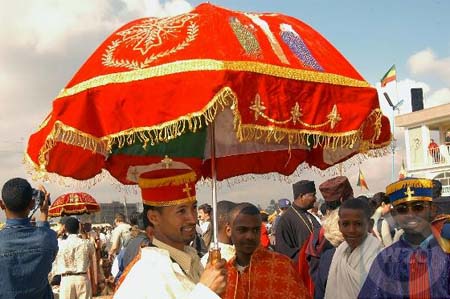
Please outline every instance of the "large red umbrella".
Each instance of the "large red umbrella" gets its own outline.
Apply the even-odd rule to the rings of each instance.
[[[92,196],[86,193],[80,192],[75,193],[70,193],[64,194],[58,197],[52,204],[49,209],[48,214],[51,217],[59,217],[67,215],[76,215],[89,214],[94,213],[100,211],[100,206]]]
[[[53,109],[37,131],[30,137],[26,156],[38,173],[45,175],[52,173],[81,180],[91,179],[105,169],[123,184],[135,184],[137,176],[143,171],[160,167],[183,167],[192,168],[205,177],[211,176],[209,139],[211,135],[210,124],[215,123],[216,161],[216,173],[219,180],[243,174],[277,172],[288,176],[302,163],[324,169],[348,159],[357,153],[378,154],[390,141],[391,135],[388,120],[381,112],[376,91],[326,39],[305,23],[286,15],[266,13],[246,13],[229,10],[209,4],[201,4],[189,13],[167,18],[143,18],[124,25],[105,40],[80,69],[53,102]]]

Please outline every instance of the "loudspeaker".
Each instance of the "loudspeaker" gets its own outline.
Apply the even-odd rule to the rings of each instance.
[[[423,102],[423,92],[422,88],[412,88],[411,91],[411,100],[412,112],[422,110],[424,109]]]

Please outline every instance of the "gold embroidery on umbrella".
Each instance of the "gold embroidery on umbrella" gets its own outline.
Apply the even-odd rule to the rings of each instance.
[[[249,72],[281,78],[302,81],[322,83],[345,86],[366,88],[371,86],[368,82],[351,78],[336,74],[324,73],[269,64],[255,61],[224,61],[208,59],[193,59],[189,60],[180,60],[150,67],[143,69],[119,72],[105,75],[101,75],[81,82],[68,88],[61,90],[57,97],[60,98],[77,94],[92,88],[96,88],[110,84],[118,84],[132,82],[186,72],[205,71],[236,71]]]
[[[70,194],[69,197],[69,203],[78,203],[79,201],[78,195],[74,194]]]
[[[229,17],[229,23],[234,33],[245,52],[245,54],[251,57],[256,58],[262,58],[262,51],[258,41],[254,33],[255,29],[252,27],[244,25],[235,17]]]
[[[300,119],[303,115],[302,110],[297,102],[292,108],[290,113],[291,117],[285,120],[276,120],[271,118],[264,113],[266,109],[263,103],[259,94],[256,94],[253,104],[248,108],[254,112],[255,121],[257,121],[259,117],[261,117],[273,124],[282,125],[286,124],[292,121],[295,126],[298,123],[306,127],[311,128],[319,128],[325,126],[329,124],[333,130],[335,126],[342,118],[338,112],[336,104],[333,106],[332,111],[328,114],[326,122],[319,124],[313,125],[305,122]]]
[[[124,67],[130,69],[142,69],[147,67],[154,61],[160,58],[174,53],[185,48],[196,39],[198,32],[198,25],[192,21],[198,14],[187,13],[182,15],[168,18],[150,18],[144,19],[138,24],[117,33],[115,34],[120,37],[110,43],[102,57],[102,61],[103,65],[111,67]],[[152,54],[143,60],[130,60],[123,58],[116,58],[114,54],[117,48],[131,48],[135,51],[139,51],[143,58],[149,54]],[[160,52],[155,52],[153,48],[156,48],[164,44],[164,41],[169,40],[182,34],[187,22],[189,22],[186,31],[186,38],[178,44],[171,48]]]
[[[255,122],[256,121],[257,121],[260,115],[261,116],[265,118],[266,118],[263,112],[266,108],[261,101],[259,94],[256,94],[255,99],[252,106],[250,106],[250,110],[254,111]]]
[[[261,29],[267,37],[271,45],[272,49],[282,63],[286,64],[290,64],[285,54],[284,53],[282,48],[274,34],[272,33],[269,26],[267,22],[261,19],[258,15],[252,14],[244,14],[247,16],[259,27],[261,28]]]
[[[296,123],[301,121],[301,117],[303,116],[302,110],[299,105],[297,101],[295,105],[291,110],[291,112],[292,120],[295,126]]]
[[[332,111],[330,113],[327,117],[330,123],[330,126],[333,130],[337,122],[341,121],[342,119],[337,109],[336,103],[333,107]]]

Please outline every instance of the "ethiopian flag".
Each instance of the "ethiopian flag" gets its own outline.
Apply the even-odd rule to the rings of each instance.
[[[381,79],[380,81],[381,83],[381,87],[387,86],[386,85],[386,84],[392,81],[395,81],[396,79],[396,69],[394,64],[386,73]]]
[[[358,184],[356,185],[361,187],[361,189],[364,188],[367,190],[369,190],[367,183],[363,175],[361,170],[359,170],[359,174],[357,183]]]

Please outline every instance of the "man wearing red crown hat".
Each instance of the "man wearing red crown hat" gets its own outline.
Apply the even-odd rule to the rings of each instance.
[[[141,188],[145,214],[154,227],[154,238],[151,246],[143,248],[140,253],[130,265],[125,269],[113,298],[117,299],[172,298],[192,299],[197,298],[207,299],[220,298],[219,295],[225,290],[227,273],[224,260],[219,261],[213,265],[209,263],[204,270],[195,249],[186,245],[193,240],[196,232],[195,227],[197,219],[197,203],[195,193],[196,174],[192,171],[177,169],[163,169],[142,174],[139,179],[139,184]]]

